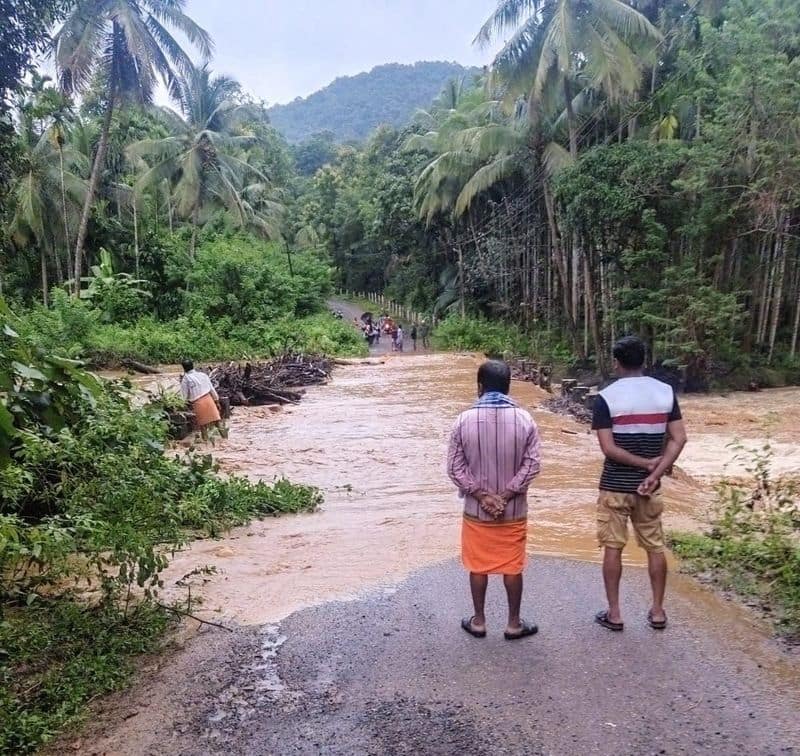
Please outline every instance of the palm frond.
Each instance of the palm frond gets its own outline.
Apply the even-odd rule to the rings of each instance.
[[[459,217],[467,211],[477,197],[490,189],[499,182],[509,177],[518,170],[518,163],[512,155],[505,155],[478,169],[464,186],[457,199],[454,209],[454,216]]]
[[[556,142],[550,142],[545,147],[542,158],[546,174],[551,177],[573,163],[574,161],[569,151]]]
[[[538,14],[543,4],[543,0],[499,0],[497,7],[481,28],[472,43],[485,47],[496,37],[511,29],[518,27],[524,17]]]
[[[637,37],[654,41],[660,41],[663,37],[662,33],[640,12],[622,0],[592,0],[592,4],[597,17],[601,18],[622,35],[623,38],[629,41]]]
[[[97,51],[108,34],[109,20],[107,14],[109,2],[89,2],[85,0],[76,4],[53,39],[55,61],[62,91],[70,94],[83,89],[91,82],[97,59]]]
[[[203,58],[208,59],[213,55],[214,44],[210,34],[201,27],[183,12],[184,4],[168,0],[146,0],[146,5],[152,15],[162,21],[177,29],[188,39],[190,43],[198,49]]]

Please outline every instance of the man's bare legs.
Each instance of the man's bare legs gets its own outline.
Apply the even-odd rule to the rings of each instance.
[[[520,615],[521,602],[523,590],[523,574],[516,575],[504,575],[504,584],[506,589],[508,602],[508,623],[506,632],[513,634],[521,631],[522,625]]]
[[[485,631],[486,627],[485,612],[485,600],[488,583],[488,575],[474,573],[470,573],[470,585],[474,608],[474,612],[471,623],[473,629],[479,631]]]
[[[663,622],[666,618],[663,606],[667,577],[667,564],[666,557],[664,552],[648,552],[648,568],[653,596],[653,601],[651,611],[651,617],[656,622]]]
[[[608,618],[611,622],[618,623],[622,622],[619,596],[622,571],[622,550],[609,547],[605,547],[603,566],[603,575],[608,603]],[[651,612],[652,619],[657,622],[664,621],[666,617],[663,606],[668,571],[665,553],[661,552],[648,552],[648,569],[653,596]]]
[[[603,565],[602,570],[608,604],[608,621],[615,623],[621,623],[622,619],[621,615],[619,597],[620,584],[622,572],[622,550],[617,548],[606,546],[604,549]]]

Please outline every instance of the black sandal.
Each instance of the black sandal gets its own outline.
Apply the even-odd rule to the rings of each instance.
[[[472,622],[473,617],[462,619],[461,624],[462,629],[466,632],[472,636],[476,638],[486,638],[486,630],[481,631],[477,630],[473,627]]]
[[[649,625],[652,629],[658,630],[662,630],[666,629],[667,623],[667,618],[665,613],[665,619],[660,621],[654,620],[652,614],[652,610],[649,610],[647,616],[647,621]]]
[[[505,640],[516,640],[534,635],[538,632],[538,627],[535,623],[531,623],[523,621],[521,624],[521,631],[517,633],[509,633],[507,630],[504,634]]]
[[[602,610],[595,615],[595,622],[609,630],[616,632],[624,631],[624,623],[620,622],[612,622],[608,617],[608,610]]]

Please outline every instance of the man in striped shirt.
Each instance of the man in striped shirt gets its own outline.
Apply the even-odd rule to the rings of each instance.
[[[675,392],[669,385],[643,375],[646,347],[640,339],[628,336],[618,341],[613,350],[614,366],[619,379],[601,392],[595,404],[593,422],[605,460],[601,478],[598,505],[598,542],[604,548],[603,575],[609,607],[595,615],[596,622],[609,630],[622,631],[624,626],[620,610],[619,591],[622,569],[622,551],[627,542],[629,518],[639,544],[647,553],[653,600],[646,619],[653,629],[665,629],[667,620],[663,605],[667,574],[667,567],[662,522],[663,501],[660,489],[660,479],[678,458],[686,442],[686,434]]]
[[[484,606],[489,574],[503,574],[509,609],[505,638],[511,641],[532,635],[539,629],[535,624],[522,621],[520,615],[527,536],[527,488],[540,470],[540,441],[537,427],[530,414],[508,397],[511,377],[509,366],[500,360],[483,363],[478,372],[478,402],[459,416],[452,433],[448,452],[447,471],[464,502],[462,530],[462,561],[469,573],[475,615],[462,621],[462,629],[479,639],[487,636]]]

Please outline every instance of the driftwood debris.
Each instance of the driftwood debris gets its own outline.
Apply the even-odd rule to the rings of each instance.
[[[328,381],[334,364],[331,360],[314,355],[288,354],[269,361],[247,363],[229,362],[208,368],[209,376],[219,395],[219,402],[222,418],[226,420],[231,417],[231,407],[271,405],[298,404],[305,392],[303,386],[324,384]],[[188,437],[195,428],[195,414],[190,408],[168,411],[171,438],[178,440]]]
[[[557,414],[570,415],[582,423],[591,424],[592,420],[592,411],[588,409],[582,404],[577,402],[566,396],[562,395],[549,398],[542,403],[542,407]]]
[[[133,371],[148,375],[156,375],[162,373],[159,369],[141,362],[131,359],[123,359],[120,364],[126,368]]]
[[[273,404],[298,404],[303,395],[302,387],[327,383],[334,365],[330,360],[316,355],[286,354],[281,357],[265,362],[240,363],[232,362],[215,366],[209,373],[211,379],[222,400],[229,400],[231,406],[254,406]]]

